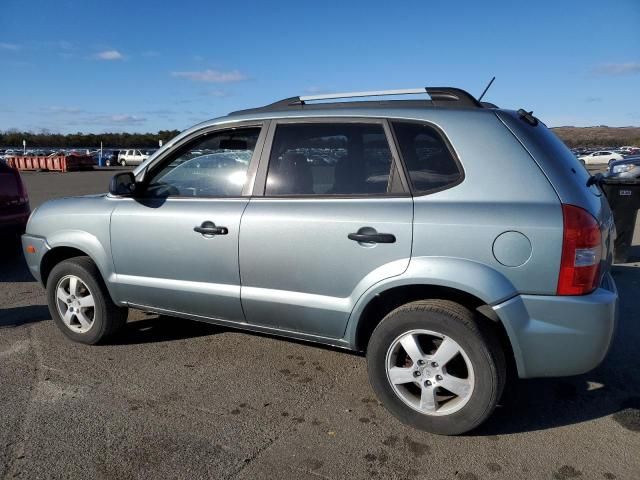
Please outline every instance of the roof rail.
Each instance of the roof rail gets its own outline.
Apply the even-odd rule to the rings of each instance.
[[[309,107],[329,106],[333,103],[308,104],[307,102],[313,102],[321,100],[330,100],[369,97],[383,96],[428,94],[430,98],[430,105],[438,107],[481,108],[488,108],[490,104],[480,102],[469,93],[464,90],[453,87],[423,87],[419,88],[387,90],[352,92],[323,94],[289,97],[262,107],[232,112],[232,114],[249,113],[255,113],[288,109],[296,107],[300,108]],[[368,104],[376,102],[346,102],[351,106],[356,106],[360,104]],[[341,102],[341,106],[346,104]]]
[[[390,90],[368,91],[341,93],[334,93],[302,96],[298,97],[301,102],[313,101],[331,99],[354,98],[361,97],[386,96],[417,94],[423,94],[427,93],[425,88],[410,89],[398,89]]]
[[[298,101],[294,104],[304,104],[309,101],[336,99],[401,95],[428,94],[433,102],[449,102],[453,101],[466,106],[479,108],[483,106],[470,94],[462,89],[451,87],[423,87],[419,88],[401,89],[342,93],[325,94],[302,96],[297,97]]]

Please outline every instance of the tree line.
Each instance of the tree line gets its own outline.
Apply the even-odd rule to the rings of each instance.
[[[179,130],[161,130],[156,133],[128,133],[124,132],[116,133],[89,134],[81,133],[62,134],[46,132],[38,133],[13,130],[0,131],[0,147],[6,147],[21,148],[23,139],[27,141],[27,148],[99,148],[102,141],[104,148],[151,148],[158,147],[160,139],[165,143],[178,134]],[[611,147],[625,145],[640,145],[640,127],[605,127],[559,127],[552,129],[569,147]]]
[[[62,134],[45,132],[37,133],[12,130],[0,131],[0,146],[6,147],[21,148],[24,139],[28,148],[100,148],[101,141],[104,148],[114,147],[131,148],[135,147],[144,148],[158,147],[160,139],[164,144],[178,134],[179,130],[161,130],[156,133],[113,133],[91,134],[80,133]]]
[[[601,126],[597,127],[557,127],[552,129],[569,147],[574,148],[586,147],[607,148],[629,145],[634,146],[640,146],[640,127],[614,127]]]

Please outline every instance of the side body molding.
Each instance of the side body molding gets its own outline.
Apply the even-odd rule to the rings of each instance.
[[[408,267],[402,274],[384,279],[373,285],[359,297],[350,316],[345,333],[344,338],[350,345],[355,346],[358,323],[366,305],[378,295],[393,288],[412,285],[426,285],[446,287],[456,289],[473,295],[489,305],[498,304],[518,294],[515,288],[503,274],[484,264],[460,258],[446,257],[424,257],[412,257]]]

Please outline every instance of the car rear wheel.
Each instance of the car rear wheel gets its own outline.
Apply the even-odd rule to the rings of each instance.
[[[119,162],[122,167],[126,167],[127,165],[127,164],[126,160],[122,159],[121,158],[120,162]]]
[[[72,340],[87,344],[95,344],[112,336],[126,324],[128,309],[118,306],[112,301],[100,274],[94,263],[87,257],[76,257],[57,264],[52,270],[47,281],[47,298],[50,313],[59,329]]]
[[[506,367],[504,354],[496,338],[475,320],[473,312],[454,302],[443,300],[426,300],[406,304],[389,313],[374,330],[367,351],[368,370],[372,387],[387,409],[405,424],[437,434],[452,435],[464,433],[478,426],[491,415],[501,396],[506,378]]]

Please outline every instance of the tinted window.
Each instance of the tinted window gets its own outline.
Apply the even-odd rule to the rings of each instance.
[[[458,165],[440,134],[433,128],[425,124],[405,122],[393,122],[393,126],[403,160],[405,165],[414,191],[423,192],[439,189],[458,182],[462,175]]]
[[[384,194],[391,191],[395,184],[392,166],[392,157],[383,127],[379,124],[365,124],[343,123],[325,124],[315,123],[313,124],[284,124],[277,127],[271,152],[266,187],[266,195],[347,195]]]
[[[232,197],[241,195],[246,178],[247,171],[260,131],[259,127],[229,131],[215,132],[201,137],[181,150],[159,171],[153,175],[147,187],[147,195],[154,197],[179,196],[215,196]]]

